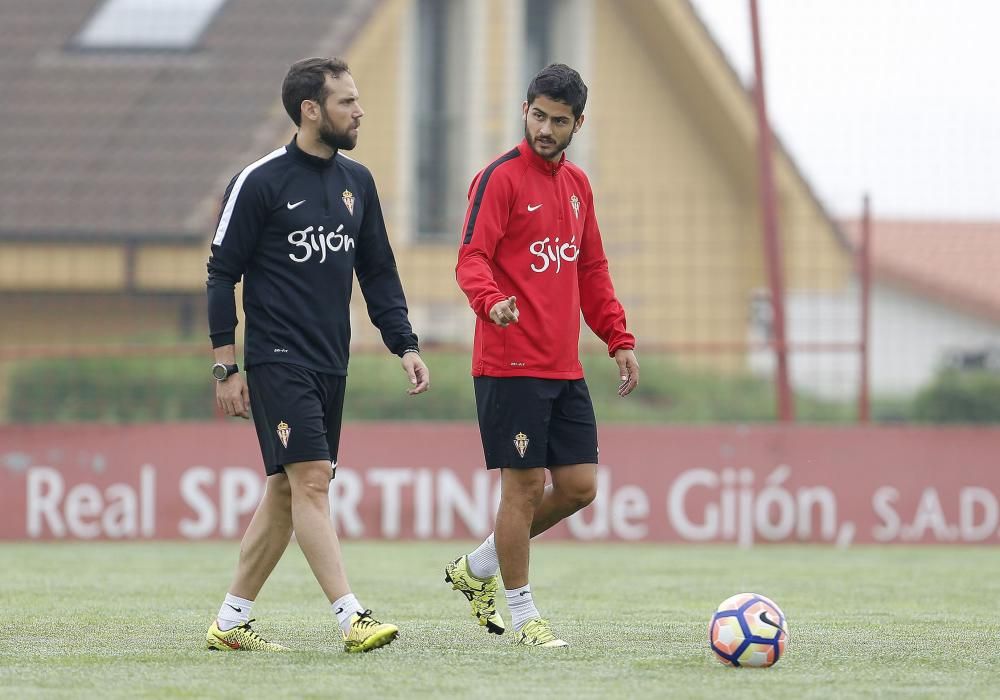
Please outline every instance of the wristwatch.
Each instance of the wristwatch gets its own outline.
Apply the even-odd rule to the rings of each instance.
[[[238,364],[231,364],[215,363],[212,367],[212,375],[216,380],[221,382],[225,380],[231,375],[239,372]]]

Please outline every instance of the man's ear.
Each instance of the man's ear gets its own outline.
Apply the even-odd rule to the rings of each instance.
[[[301,114],[303,119],[307,118],[312,121],[318,120],[319,116],[319,107],[316,102],[306,99],[308,100],[303,100],[300,106]]]
[[[574,134],[578,132],[582,128],[585,119],[585,115],[581,114],[579,118],[576,121],[573,132]]]

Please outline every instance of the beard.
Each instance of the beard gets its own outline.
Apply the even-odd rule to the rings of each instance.
[[[338,131],[334,128],[324,110],[322,112],[322,120],[319,125],[318,139],[334,150],[351,150],[356,146],[357,140],[357,134],[350,131],[354,126],[349,127],[343,131]]]
[[[573,131],[568,134],[564,141],[560,141],[553,137],[548,137],[545,139],[538,139],[532,136],[525,121],[524,133],[529,145],[536,154],[547,159],[555,159],[570,145],[573,137]],[[547,150],[540,152],[539,147],[540,146]]]

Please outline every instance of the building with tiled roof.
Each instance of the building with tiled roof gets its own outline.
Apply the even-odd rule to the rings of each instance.
[[[873,285],[871,309],[871,373],[874,388],[884,393],[904,393],[920,388],[943,366],[975,366],[989,363],[991,357],[1000,359],[1000,245],[1000,222],[875,219],[871,226],[871,265]],[[859,240],[859,224],[855,221],[843,224],[844,232],[854,241]]]
[[[469,342],[471,315],[454,279],[455,246],[472,174],[522,138],[521,105],[530,75],[548,62],[563,61],[579,69],[591,89],[586,123],[569,152],[589,173],[617,289],[644,349],[695,349],[691,357],[720,368],[743,369],[748,320],[754,300],[766,283],[756,179],[756,123],[751,99],[689,3],[672,0],[554,0],[544,3],[514,0],[203,0],[204,16],[142,21],[114,14],[138,6],[134,0],[0,0],[0,332],[0,346],[20,357],[42,346],[50,353],[87,344],[190,342],[208,347],[204,318],[204,266],[219,199],[229,178],[243,166],[287,140],[292,127],[280,104],[280,84],[289,63],[307,55],[343,55],[349,60],[366,112],[355,156],[374,172],[417,330],[425,341]],[[789,290],[837,295],[847,289],[852,274],[850,249],[787,153],[779,148],[774,162]],[[378,343],[361,312],[355,325],[357,345]],[[171,0],[145,7],[169,8]]]
[[[379,3],[369,0],[296,0],[294,13],[281,3],[256,0],[224,1],[197,32],[190,47],[161,49],[132,45],[88,45],[80,38],[99,12],[113,3],[102,0],[1,0],[0,5],[0,291],[0,345],[61,345],[155,336],[164,339],[203,336],[204,265],[210,230],[224,186],[235,171],[287,136],[289,123],[279,104],[280,84],[288,65],[306,53],[344,52]]]

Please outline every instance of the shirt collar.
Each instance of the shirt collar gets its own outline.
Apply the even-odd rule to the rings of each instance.
[[[560,158],[555,162],[550,161],[538,155],[531,147],[525,138],[518,146],[521,155],[525,157],[532,166],[546,174],[554,176],[561,170],[566,160],[565,150],[560,154]]]
[[[307,153],[300,148],[297,143],[297,134],[292,137],[286,148],[288,153],[303,164],[309,167],[320,170],[328,168],[335,162],[337,151],[329,158],[323,158]]]

